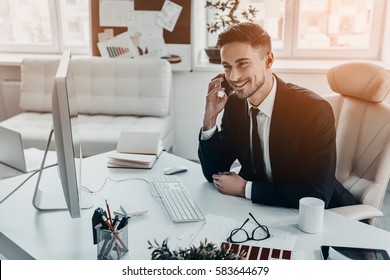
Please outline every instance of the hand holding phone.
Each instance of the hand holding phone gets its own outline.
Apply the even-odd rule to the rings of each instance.
[[[208,86],[208,92],[206,98],[205,114],[203,121],[203,127],[204,131],[208,130],[215,126],[217,117],[219,113],[223,111],[225,105],[228,99],[228,94],[230,94],[232,90],[230,86],[224,78],[224,74],[221,73],[215,77],[211,80]],[[223,88],[222,83],[224,86]]]
[[[223,81],[221,83],[221,88],[225,89],[224,90],[224,91],[219,92],[218,95],[221,99],[225,93],[228,97],[233,91],[233,89],[227,81],[224,74],[222,73],[220,74],[218,74],[215,78],[214,76],[213,80],[219,78],[223,78]]]

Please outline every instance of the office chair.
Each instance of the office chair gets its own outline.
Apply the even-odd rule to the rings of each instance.
[[[380,218],[384,214],[380,211],[390,176],[390,103],[383,102],[390,91],[390,73],[381,67],[370,63],[357,62],[343,64],[330,69],[327,74],[327,79],[331,88],[336,94],[328,95],[323,97],[332,105],[335,117],[337,154],[336,177],[362,204],[358,205],[333,208],[330,210],[357,220],[368,219],[369,224],[375,225],[379,216]]]

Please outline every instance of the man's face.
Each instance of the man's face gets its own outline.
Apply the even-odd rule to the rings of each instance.
[[[266,72],[271,67],[267,67],[265,58],[261,54],[258,49],[254,49],[249,43],[241,42],[233,42],[224,45],[221,49],[221,57],[223,68],[224,66],[226,80],[228,81],[235,91],[238,97],[242,99],[249,98],[258,92],[258,95],[263,95],[269,93],[263,91],[270,90],[263,88],[267,77]]]

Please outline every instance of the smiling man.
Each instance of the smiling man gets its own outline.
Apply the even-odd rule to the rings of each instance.
[[[271,38],[261,26],[253,23],[241,23],[232,26],[219,35],[218,45],[221,49],[221,57],[224,73],[213,79],[209,84],[202,129],[200,132],[198,153],[204,175],[208,181],[213,182],[221,193],[244,197],[258,203],[270,205],[298,208],[300,198],[308,196],[317,197],[324,200],[326,208],[357,204],[356,199],[335,179],[336,152],[334,118],[330,105],[318,95],[307,89],[283,81],[271,72],[274,59],[271,44]],[[237,159],[241,165],[239,174],[230,171],[231,165]],[[216,125],[217,116],[223,111],[223,116],[220,130]]]

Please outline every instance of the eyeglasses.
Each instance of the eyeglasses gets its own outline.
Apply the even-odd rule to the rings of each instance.
[[[230,234],[231,235],[227,238],[227,242],[232,243],[242,243],[250,240],[259,241],[264,240],[270,238],[270,235],[268,227],[264,225],[261,225],[254,217],[251,213],[249,213],[250,217],[256,222],[257,226],[253,230],[250,236],[247,231],[243,228],[245,225],[250,219],[251,218],[247,218],[245,222],[241,225],[241,227],[233,229]]]

